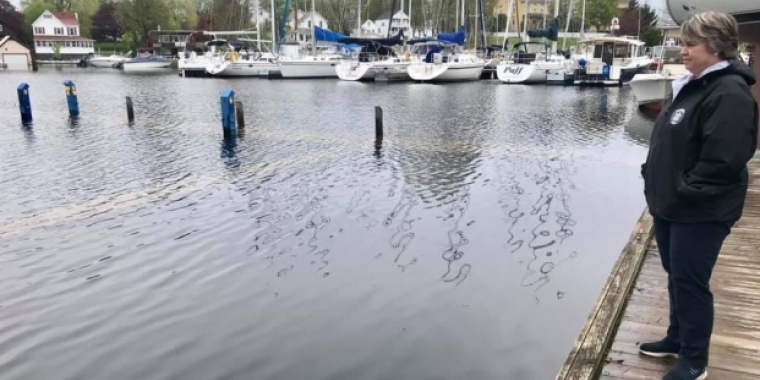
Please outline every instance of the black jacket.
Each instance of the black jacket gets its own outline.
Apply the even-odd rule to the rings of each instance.
[[[749,87],[756,82],[751,69],[744,63],[733,61],[728,68],[707,74],[686,84],[680,91],[675,99],[668,97],[655,123],[646,162],[642,166],[645,196],[651,215],[674,222],[734,222],[741,217],[748,185],[748,173],[746,165],[756,151],[758,127],[758,108]]]

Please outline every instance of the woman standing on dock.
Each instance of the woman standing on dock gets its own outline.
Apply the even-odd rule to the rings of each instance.
[[[738,24],[732,16],[715,12],[703,12],[684,22],[681,29],[684,46],[681,51],[688,74],[673,82],[673,91],[655,122],[648,157],[642,168],[646,201],[654,220],[655,236],[664,268],[667,273],[670,304],[670,322],[666,337],[662,341],[640,344],[641,354],[658,357],[678,357],[678,364],[664,376],[663,380],[685,380],[706,379],[709,349],[714,317],[713,297],[709,285],[711,275],[723,242],[735,222],[741,217],[748,186],[748,172],[746,165],[754,154],[757,146],[758,107],[749,89],[756,79],[749,67],[738,59]]]

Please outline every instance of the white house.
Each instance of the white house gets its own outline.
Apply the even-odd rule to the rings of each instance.
[[[391,36],[398,34],[399,30],[403,30],[405,36],[411,36],[411,25],[409,16],[404,11],[400,10],[393,14],[390,35]],[[374,22],[376,30],[378,30],[380,35],[388,35],[388,28],[391,17],[391,12],[385,12],[378,17]]]
[[[34,48],[38,58],[45,59],[49,59],[54,57],[54,46],[60,46],[61,59],[75,59],[80,58],[90,53],[94,53],[94,40],[81,36],[80,31],[78,13],[68,13],[58,12],[54,13],[47,10],[40,15],[40,17],[32,23],[34,38]]]
[[[288,34],[291,40],[301,43],[311,41],[312,15],[311,11],[306,12],[296,9],[289,19],[288,24],[290,28]],[[327,19],[317,12],[314,12],[314,24],[319,27],[325,29],[329,29]]]
[[[367,20],[361,25],[360,34],[361,36],[376,37],[384,36],[385,35],[375,23],[373,20]],[[387,32],[387,29],[384,31]]]

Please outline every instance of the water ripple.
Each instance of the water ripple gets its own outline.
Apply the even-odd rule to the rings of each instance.
[[[0,114],[0,151],[0,367],[3,377],[25,379],[219,379],[334,378],[373,379],[548,378],[555,373],[577,332],[566,327],[583,321],[643,205],[637,169],[645,154],[642,123],[637,127],[630,90],[502,86],[486,83],[374,85],[325,81],[183,79],[174,75],[134,76],[111,70],[44,68],[34,74],[4,72],[0,87]],[[224,141],[219,120],[219,93],[230,86],[245,105],[247,127],[236,141]],[[23,127],[17,117],[15,86],[22,80],[30,82],[34,115],[33,125]],[[82,115],[76,120],[68,119],[61,82],[68,77],[77,84]],[[374,142],[374,106],[383,106],[385,133],[381,145]],[[127,123],[124,97],[134,99],[136,122]]]

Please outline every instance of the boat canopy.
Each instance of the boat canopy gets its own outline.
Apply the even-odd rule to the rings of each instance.
[[[339,40],[348,38],[348,36],[328,30],[328,29],[321,28],[317,26],[314,26],[314,30],[315,38],[318,41],[335,42],[339,42]]]
[[[396,36],[389,38],[356,38],[350,37],[339,40],[337,42],[345,44],[354,44],[367,46],[368,45],[379,45],[390,46],[399,45],[403,44],[403,31],[399,31],[399,32]]]
[[[544,29],[536,29],[527,31],[528,36],[532,38],[538,37],[542,37],[546,38],[551,41],[558,41],[559,22],[559,18],[555,18],[549,26],[548,28]]]
[[[459,45],[464,46],[465,42],[466,34],[466,30],[464,26],[460,26],[459,30],[456,32],[448,32],[438,33],[437,40],[441,41],[454,43]]]
[[[228,41],[225,39],[215,39],[213,40],[208,42],[207,45],[208,46],[223,46],[228,44]]]

